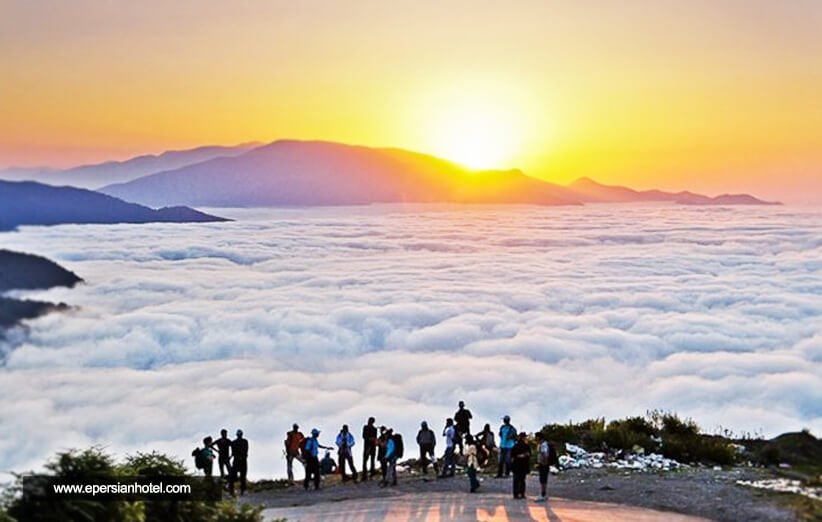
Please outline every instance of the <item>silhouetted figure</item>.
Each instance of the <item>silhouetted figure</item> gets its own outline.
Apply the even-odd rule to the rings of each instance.
[[[305,461],[305,468],[306,470],[304,482],[304,488],[308,491],[310,482],[313,481],[315,490],[320,488],[320,463],[318,455],[320,449],[332,449],[331,447],[325,446],[319,443],[318,438],[320,431],[314,427],[311,433],[311,437],[306,440],[303,447],[303,457]]]
[[[239,428],[236,433],[236,437],[231,443],[231,452],[232,458],[231,471],[229,485],[229,491],[234,496],[234,482],[239,479],[240,485],[240,496],[244,495],[246,488],[247,463],[249,443],[243,436],[243,431]]]
[[[514,498],[525,499],[526,478],[530,470],[531,462],[531,449],[527,442],[527,433],[519,433],[519,437],[512,450],[513,491]]]
[[[375,417],[369,417],[367,424],[363,426],[362,432],[363,448],[362,480],[367,480],[376,473],[375,463],[375,459],[377,451],[377,447],[378,431],[375,425]],[[370,474],[367,467],[370,459]]]
[[[503,423],[500,428],[499,433],[500,438],[499,447],[499,461],[497,474],[497,478],[502,478],[504,470],[504,476],[508,477],[511,471],[512,459],[512,450],[516,442],[517,432],[515,428],[510,423],[510,417],[506,414],[503,418]]]
[[[301,449],[305,439],[304,435],[299,430],[298,424],[294,423],[291,431],[288,432],[284,442],[286,454],[287,466],[287,475],[289,483],[293,485],[294,483],[293,468],[293,461],[296,460],[300,462],[305,469],[305,462],[301,455]]]
[[[320,469],[322,475],[329,475],[334,473],[337,469],[337,465],[335,461],[331,456],[330,451],[326,451],[324,456],[320,463]]]
[[[338,453],[339,467],[343,482],[348,480],[346,473],[346,462],[350,466],[351,472],[351,477],[356,483],[357,479],[357,472],[354,465],[352,448],[355,444],[354,436],[349,431],[347,425],[343,425],[341,430],[336,439],[336,444],[338,448]]]
[[[464,454],[463,447],[463,439],[465,435],[470,433],[470,421],[472,417],[470,410],[466,409],[463,401],[459,401],[458,406],[458,410],[454,416],[456,435],[455,443],[460,447],[460,454]]]
[[[559,466],[558,456],[552,445],[550,445],[541,432],[537,432],[537,459],[540,487],[541,485],[541,494],[536,502],[545,502],[547,499],[547,484],[550,471],[550,466]]]
[[[380,426],[379,431],[379,436],[377,441],[378,449],[378,455],[377,457],[380,464],[381,473],[382,479],[384,482],[387,471],[386,453],[387,445],[387,430],[385,426]]]
[[[469,478],[470,488],[470,492],[473,493],[481,486],[477,478],[478,463],[477,456],[477,447],[474,439],[470,434],[466,434],[465,440],[466,448],[466,463],[467,467],[466,472]]]
[[[456,431],[454,425],[453,419],[448,418],[443,433],[446,440],[446,447],[444,455],[444,460],[441,478],[450,477],[454,475],[455,471],[455,459]]]
[[[386,432],[386,451],[387,473],[379,485],[383,487],[389,484],[393,486],[397,486],[397,474],[396,469],[397,461],[402,457],[403,451],[402,435],[398,434],[394,434],[392,429],[388,428]]]
[[[475,442],[477,446],[477,455],[479,467],[484,468],[489,462],[492,451],[496,448],[495,437],[491,429],[490,424],[485,424],[483,431],[482,431],[475,435]]]
[[[228,433],[226,429],[222,429],[220,432],[220,437],[214,442],[218,453],[218,462],[220,477],[224,479],[230,476],[231,472],[230,450],[231,446],[231,441],[228,437]]]
[[[213,473],[213,463],[214,459],[213,442],[212,437],[208,436],[203,439],[203,447],[200,451],[199,458],[199,464],[206,477],[211,477]]]
[[[421,470],[423,474],[427,474],[429,459],[433,465],[435,474],[439,474],[438,469],[437,458],[435,454],[436,438],[435,433],[428,426],[427,421],[422,421],[421,428],[418,433],[416,439],[419,449]]]

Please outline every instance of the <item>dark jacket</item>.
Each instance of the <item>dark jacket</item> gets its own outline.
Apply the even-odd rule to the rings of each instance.
[[[516,474],[526,474],[530,471],[531,465],[531,447],[525,442],[518,440],[515,444],[512,450],[512,471]]]
[[[416,440],[419,446],[425,445],[429,445],[433,448],[436,444],[436,437],[433,431],[429,428],[430,429],[420,429],[417,435]]]
[[[247,439],[241,438],[237,438],[231,442],[231,452],[233,457],[235,461],[243,461],[247,459],[248,453],[249,444]]]
[[[455,426],[456,430],[462,433],[468,433],[470,429],[470,421],[472,417],[470,410],[464,408],[457,411],[454,416]]]

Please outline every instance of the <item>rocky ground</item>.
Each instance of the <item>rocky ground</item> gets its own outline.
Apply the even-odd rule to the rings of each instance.
[[[640,472],[606,469],[572,469],[550,476],[548,495],[568,499],[624,504],[703,517],[719,521],[767,521],[822,520],[822,508],[819,503],[791,495],[771,493],[738,485],[737,480],[760,480],[769,476],[769,471],[755,468],[734,468],[723,470],[707,468],[691,468],[677,471]],[[404,473],[397,487],[380,488],[374,480],[357,484],[341,484],[336,477],[328,479],[320,491],[304,491],[302,487],[286,487],[260,483],[242,500],[268,507],[304,506],[325,502],[335,502],[354,499],[405,495],[411,493],[448,493],[468,490],[467,477],[459,475],[455,478],[439,479],[414,473]],[[491,493],[508,493],[511,488],[511,479],[497,479],[489,475],[483,475],[479,495]],[[532,474],[528,479],[527,490],[529,497],[538,494],[539,486],[536,475]],[[801,516],[794,511],[797,502],[802,504]]]

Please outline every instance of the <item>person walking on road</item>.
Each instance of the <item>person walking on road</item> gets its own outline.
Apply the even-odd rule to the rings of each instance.
[[[428,426],[427,421],[422,421],[421,428],[418,433],[416,439],[419,449],[421,470],[423,474],[428,474],[429,457],[433,465],[435,476],[439,473],[438,469],[437,458],[435,454],[436,438],[435,433]]]
[[[525,499],[526,477],[530,471],[531,461],[531,450],[527,440],[527,433],[521,432],[512,450],[513,491],[514,498]]]
[[[500,440],[499,445],[499,461],[497,474],[497,478],[503,477],[503,470],[505,477],[508,477],[511,471],[512,459],[512,450],[516,442],[517,432],[515,428],[511,425],[509,415],[503,416],[503,423],[499,431]]]
[[[547,484],[551,466],[559,467],[559,463],[557,454],[553,447],[548,442],[542,432],[537,432],[537,459],[540,487],[541,485],[541,496],[535,501],[540,502],[547,502]]]
[[[289,483],[294,485],[293,465],[293,461],[297,459],[305,469],[305,462],[301,456],[301,449],[305,439],[304,435],[299,430],[299,426],[295,423],[292,428],[292,431],[289,431],[284,442],[286,454],[287,466],[287,475]]]
[[[363,450],[362,480],[366,481],[376,473],[375,462],[378,434],[374,417],[369,417],[367,424],[363,426],[362,432]],[[370,473],[368,470],[368,464],[370,460]]]
[[[341,430],[337,436],[336,440],[336,444],[338,448],[338,467],[340,471],[343,483],[350,479],[346,474],[346,462],[350,467],[352,480],[357,483],[357,473],[353,459],[353,447],[355,444],[354,436],[349,432],[348,425],[343,425]]]

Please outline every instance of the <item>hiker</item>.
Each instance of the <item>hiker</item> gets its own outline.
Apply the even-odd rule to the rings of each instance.
[[[461,455],[464,454],[463,445],[463,440],[464,436],[470,433],[470,421],[472,417],[470,410],[466,409],[464,401],[459,401],[458,406],[458,410],[454,416],[456,436],[455,442],[459,446]]]
[[[444,460],[442,472],[440,478],[450,477],[454,475],[455,471],[455,444],[456,432],[453,419],[449,418],[446,421],[446,425],[443,431],[443,435],[446,439],[446,447],[444,455]]]
[[[337,469],[337,465],[335,461],[331,456],[330,451],[326,451],[324,456],[320,463],[320,467],[321,475],[329,475],[334,473]]]
[[[513,483],[513,494],[514,498],[525,499],[525,495],[526,477],[530,471],[531,459],[531,450],[527,440],[527,433],[520,433],[517,441],[511,451],[512,459]]]
[[[208,436],[203,439],[203,449],[197,448],[192,453],[195,458],[195,465],[198,469],[202,469],[206,477],[211,477],[213,472],[213,461],[215,457],[213,449],[212,450],[213,442],[212,437]]]
[[[540,502],[547,502],[547,483],[551,465],[552,466],[560,467],[557,454],[553,447],[548,442],[541,431],[536,434],[538,443],[537,450],[537,459],[540,487],[541,485],[541,496],[535,501]]]
[[[366,481],[376,473],[375,462],[378,433],[375,423],[375,417],[369,417],[366,425],[364,425],[362,430],[363,450],[362,481]],[[370,474],[368,471],[368,465],[370,459]]]
[[[399,434],[394,434],[392,429],[388,428],[386,432],[386,461],[388,466],[386,474],[380,484],[381,488],[389,484],[393,486],[397,486],[397,474],[396,469],[397,461],[402,457],[403,449],[402,436]]]
[[[419,447],[421,469],[423,474],[427,474],[429,459],[430,458],[433,465],[435,475],[439,475],[437,460],[435,453],[436,439],[435,433],[428,426],[427,421],[421,421],[421,427],[416,438],[417,443]]]
[[[354,436],[350,433],[347,425],[343,425],[341,430],[336,439],[336,444],[338,448],[338,453],[339,467],[343,483],[349,479],[346,473],[346,463],[350,464],[351,476],[356,483],[357,481],[357,472],[355,468],[352,453],[352,448],[355,443]]]
[[[467,470],[466,472],[469,478],[470,488],[470,493],[475,493],[480,485],[477,476],[478,463],[477,454],[477,447],[473,437],[470,433],[465,436],[467,464]]]
[[[387,430],[385,426],[380,426],[379,431],[379,436],[377,440],[377,458],[380,464],[382,478],[383,482],[385,479],[387,468],[386,456],[387,438]]]
[[[240,482],[240,496],[244,495],[246,488],[247,462],[249,443],[243,436],[243,431],[239,428],[236,432],[236,437],[231,443],[231,452],[232,458],[231,471],[229,483],[229,492],[234,496],[234,483],[238,478]]]
[[[499,433],[500,439],[499,446],[499,460],[498,469],[496,477],[499,478],[503,477],[503,469],[505,478],[509,476],[511,470],[512,460],[512,456],[511,452],[516,442],[517,431],[510,423],[510,416],[506,415],[503,418],[503,423],[500,428]]]
[[[292,485],[294,484],[293,465],[293,461],[296,460],[300,462],[305,469],[305,462],[300,455],[302,446],[305,440],[305,436],[299,431],[299,427],[297,423],[294,423],[291,431],[288,432],[284,442],[287,464],[287,472],[288,482]]]
[[[228,437],[228,433],[227,429],[222,429],[220,432],[220,436],[215,442],[218,454],[218,464],[221,480],[231,475],[230,451],[231,445],[231,441]]]
[[[495,439],[494,435],[489,424],[485,424],[483,431],[475,435],[475,442],[477,446],[477,454],[479,467],[484,468],[488,463],[493,449],[496,448]]]
[[[320,465],[318,455],[320,449],[332,450],[333,448],[319,444],[318,438],[320,431],[314,427],[311,432],[311,437],[306,440],[303,446],[303,457],[305,461],[305,469],[304,488],[308,491],[310,482],[313,480],[314,484],[314,489],[318,490],[320,486]]]

